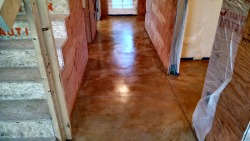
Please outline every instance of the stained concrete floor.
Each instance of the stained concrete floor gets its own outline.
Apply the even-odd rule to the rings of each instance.
[[[181,61],[181,75],[177,77],[175,76],[167,76],[162,65],[144,28],[144,17],[109,17],[98,23],[98,32],[95,43],[89,45],[89,60],[86,73],[82,83],[72,116],[73,139],[76,141],[196,141],[191,126],[192,114],[197,103],[200,98],[208,63],[207,61]]]

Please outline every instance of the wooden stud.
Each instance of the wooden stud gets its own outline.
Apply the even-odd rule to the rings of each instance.
[[[47,1],[35,0],[24,0],[26,12],[27,14],[28,20],[32,34],[33,42],[37,57],[39,66],[40,73],[41,73],[45,90],[49,107],[50,113],[52,117],[52,121],[55,134],[57,140],[62,141],[66,140],[66,132],[64,128],[65,127],[64,120],[66,118],[61,116],[63,111],[59,101],[62,100],[58,96],[59,94],[63,95],[63,92],[60,92],[60,86],[57,86],[59,82],[55,79],[59,77],[59,72],[55,72],[56,68],[59,69],[59,66],[57,60],[51,57],[52,53],[55,57],[57,57],[54,43],[52,34],[51,25],[49,18],[48,12],[47,5]],[[40,11],[47,11],[44,13]],[[51,49],[48,51],[49,46]],[[68,124],[65,126],[69,126]],[[50,46],[47,45],[50,44]]]

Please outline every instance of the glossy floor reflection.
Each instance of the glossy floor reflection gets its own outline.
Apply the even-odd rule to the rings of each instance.
[[[96,40],[93,44],[89,45],[89,60],[85,77],[82,83],[72,116],[73,139],[76,141],[194,141],[195,139],[189,123],[193,110],[199,99],[204,81],[207,63],[202,61],[182,62],[181,70],[186,73],[178,77],[167,76],[148,36],[144,29],[144,17],[109,17],[98,23],[98,32]]]

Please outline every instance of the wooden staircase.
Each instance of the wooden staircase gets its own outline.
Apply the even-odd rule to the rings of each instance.
[[[52,116],[49,107],[43,82],[44,81],[39,70],[38,59],[34,47],[32,35],[23,3],[21,9],[17,16],[13,27],[11,31],[5,31],[0,28],[0,108],[0,140],[11,141],[27,141],[31,140],[42,141],[54,141],[58,139],[55,134],[52,121]],[[58,60],[60,69],[63,69],[64,65],[62,50],[62,48],[67,39],[67,33],[65,24],[65,20],[69,15],[68,0],[48,0],[49,7],[54,39],[57,50]]]

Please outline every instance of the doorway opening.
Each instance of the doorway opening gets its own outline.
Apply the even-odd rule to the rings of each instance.
[[[136,0],[110,0],[108,4],[108,8],[109,10],[108,14],[111,15],[137,15],[137,11],[138,1]]]

